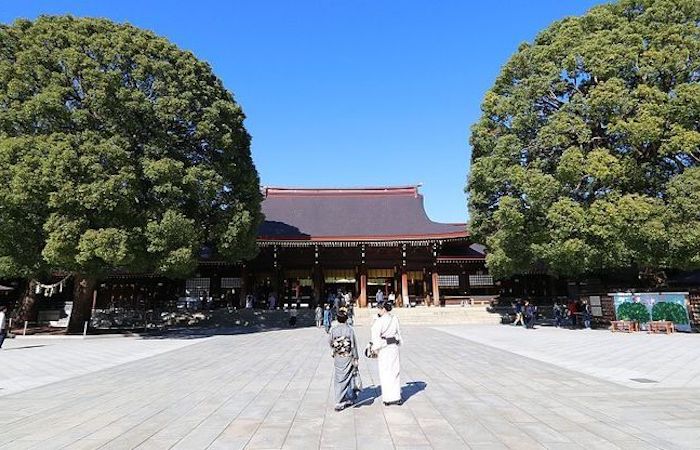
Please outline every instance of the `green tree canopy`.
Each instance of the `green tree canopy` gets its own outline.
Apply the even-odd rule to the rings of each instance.
[[[150,32],[100,19],[80,19],[67,16],[45,16],[33,21],[22,20],[0,27],[0,276],[35,277],[55,268],[95,278],[115,269],[150,271],[170,276],[184,276],[194,268],[202,245],[210,245],[231,261],[254,255],[256,230],[261,219],[259,181],[249,150],[250,138],[243,125],[244,113],[206,63]]]
[[[622,0],[617,3],[595,7],[582,17],[571,17],[555,23],[539,34],[532,44],[523,44],[503,68],[492,89],[484,97],[481,119],[471,128],[472,161],[468,187],[472,232],[489,246],[487,262],[494,275],[505,276],[527,270],[534,265],[544,265],[554,274],[574,276],[623,266],[700,268],[700,4],[697,0]]]

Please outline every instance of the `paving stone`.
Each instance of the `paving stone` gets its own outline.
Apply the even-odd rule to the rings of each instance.
[[[54,339],[44,347],[24,348],[18,340],[10,343],[16,349],[0,353],[0,449],[129,449],[344,448],[517,449],[593,449],[700,448],[699,392],[694,388],[700,379],[700,360],[695,343],[670,335],[666,341],[683,364],[663,366],[667,357],[652,336],[624,337],[603,332],[571,332],[567,330],[525,330],[508,327],[462,325],[446,327],[406,326],[404,331],[410,345],[401,349],[404,406],[385,407],[381,402],[376,361],[362,358],[360,370],[366,388],[360,404],[340,412],[333,411],[332,365],[325,332],[314,327],[246,334],[224,333],[191,340],[165,336],[161,339],[114,338],[89,340]],[[654,377],[660,382],[642,385],[622,379],[629,376]],[[661,364],[649,367],[647,350],[660,355]],[[360,345],[366,344],[369,330],[358,326]],[[568,358],[558,356],[563,345]],[[573,359],[570,348],[578,349]]]

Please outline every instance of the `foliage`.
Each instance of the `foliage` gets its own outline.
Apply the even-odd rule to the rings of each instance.
[[[676,324],[688,324],[688,317],[684,306],[680,304],[671,302],[657,302],[652,309],[652,320],[665,320],[670,321]]]
[[[649,312],[647,308],[644,304],[640,303],[632,302],[624,302],[618,306],[617,311],[617,320],[629,320],[636,321],[642,323],[647,323],[650,318]]]
[[[223,256],[233,261],[252,256],[255,251],[255,232],[261,219],[259,181],[249,150],[250,139],[244,127],[242,110],[207,64],[150,32],[100,19],[80,19],[67,16],[44,16],[32,22],[24,20],[0,27],[0,275],[28,277],[58,269],[97,276],[116,268],[181,276],[193,270],[202,245],[214,246]]]
[[[471,230],[491,250],[486,261],[495,276],[508,276],[542,264],[553,273],[568,276],[636,265],[642,267],[700,268],[700,26],[700,3],[695,0],[622,0],[617,3],[595,7],[582,17],[565,18],[541,32],[532,44],[523,44],[503,68],[492,89],[486,93],[482,106],[483,115],[471,129],[472,163],[468,184]]]

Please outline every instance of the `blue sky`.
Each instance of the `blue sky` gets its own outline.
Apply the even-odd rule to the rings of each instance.
[[[104,17],[150,29],[206,60],[241,104],[247,116],[246,125],[253,138],[252,152],[263,185],[324,187],[422,184],[428,213],[433,220],[449,222],[467,221],[465,186],[469,160],[469,126],[478,119],[481,100],[503,64],[522,41],[529,41],[553,20],[582,13],[600,1],[587,0],[453,1],[324,0],[312,1],[213,1],[117,0],[113,1],[27,0],[0,0],[0,22],[7,23],[17,18],[32,18],[42,14],[63,14]]]

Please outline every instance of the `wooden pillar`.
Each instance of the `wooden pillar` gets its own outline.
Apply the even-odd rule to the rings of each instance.
[[[401,292],[403,305],[401,306],[406,306],[409,301],[408,279],[408,275],[406,271],[404,270],[401,275]]]
[[[318,264],[315,264],[313,271],[313,290],[314,294],[313,303],[313,307],[321,303],[322,289],[322,275],[321,270]]]
[[[359,294],[358,299],[359,307],[363,308],[367,307],[368,303],[367,294],[367,281],[366,258],[366,248],[365,244],[362,244],[360,249],[361,251],[361,256],[359,270]]]
[[[434,269],[432,273],[432,283],[433,297],[432,301],[435,306],[440,306],[440,298],[438,278],[439,276],[437,272],[437,269]]]
[[[367,275],[363,271],[360,275],[360,285],[359,306],[362,308],[367,307],[368,302],[367,301]]]

